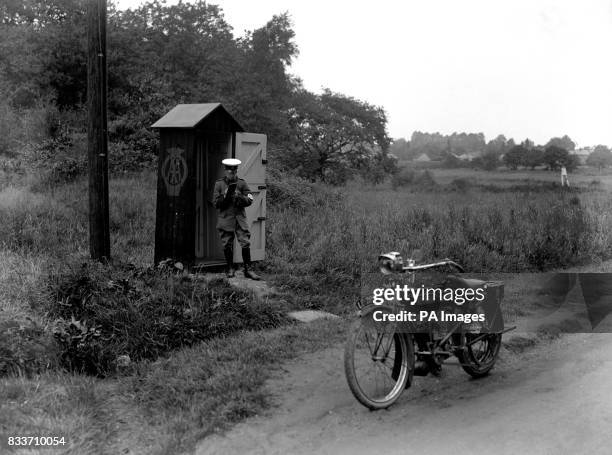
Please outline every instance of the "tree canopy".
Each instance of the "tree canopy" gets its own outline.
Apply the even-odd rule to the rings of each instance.
[[[605,167],[612,165],[612,152],[607,146],[603,145],[598,145],[588,157],[586,163],[587,164],[596,167],[600,170]]]
[[[567,168],[567,170],[572,170],[576,168],[578,164],[577,156],[573,155],[570,155],[566,149],[554,145],[550,145],[545,148],[543,160],[550,170],[558,169],[563,166]]]
[[[325,91],[319,96],[302,88],[301,81],[288,73],[288,68],[298,54],[292,22],[288,12],[275,15],[262,27],[235,37],[219,6],[201,0],[173,5],[157,0],[152,0],[132,10],[118,11],[111,2],[108,11],[107,38],[109,137],[143,153],[150,153],[155,150],[156,138],[148,126],[178,103],[222,102],[247,130],[267,133],[271,150],[298,148],[277,156],[294,156],[304,153],[302,171],[311,170],[307,177],[324,179],[333,167],[344,167],[352,172],[369,167],[385,168],[389,163],[387,150],[390,142],[385,130],[387,120],[384,110],[346,95]],[[63,111],[83,112],[86,99],[86,0],[6,0],[0,7],[0,83],[15,108],[27,107],[45,100]]]
[[[289,111],[289,123],[295,135],[295,145],[290,153],[285,155],[284,161],[287,166],[295,166],[303,176],[317,177],[325,181],[342,181],[347,177],[343,174],[347,169],[362,170],[371,168],[374,163],[379,163],[384,169],[393,170],[392,160],[387,153],[390,141],[386,131],[386,115],[383,109],[351,97],[336,93],[327,89],[319,96],[304,90],[299,91],[294,98],[295,104]]]
[[[554,137],[549,140],[547,144],[545,144],[545,148],[551,146],[555,146],[563,149],[569,152],[575,150],[575,142],[571,140],[570,136],[565,135],[562,137]]]

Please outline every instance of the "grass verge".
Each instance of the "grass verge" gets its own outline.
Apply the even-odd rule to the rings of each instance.
[[[295,324],[264,332],[242,332],[228,337],[218,338],[176,351],[170,357],[138,364],[130,375],[105,380],[65,373],[47,373],[31,378],[15,376],[0,379],[0,434],[39,434],[65,435],[71,446],[48,453],[100,454],[132,453],[137,454],[177,454],[192,451],[197,441],[209,434],[221,431],[238,421],[261,412],[271,405],[270,392],[261,387],[282,361],[330,346],[344,339],[347,324],[341,320],[319,320],[307,325]]]

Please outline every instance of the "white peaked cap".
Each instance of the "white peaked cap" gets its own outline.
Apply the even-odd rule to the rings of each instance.
[[[222,160],[222,164],[225,166],[237,166],[241,164],[241,161],[237,159],[231,158],[226,159]]]

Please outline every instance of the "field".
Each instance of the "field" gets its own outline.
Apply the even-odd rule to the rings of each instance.
[[[35,176],[5,180],[0,190],[0,299],[0,364],[6,371],[0,382],[0,433],[30,433],[34,430],[70,435],[77,453],[118,453],[127,444],[145,454],[187,451],[199,438],[264,409],[270,402],[260,388],[271,367],[279,361],[341,340],[345,322],[327,322],[307,327],[287,324],[268,331],[249,330],[172,350],[104,378],[91,377],[57,364],[59,347],[51,333],[55,323],[47,309],[60,305],[49,301],[49,282],[55,275],[87,260],[87,183],[81,180],[53,186],[37,184]],[[495,172],[435,169],[424,181],[418,176],[393,190],[388,183],[372,187],[356,182],[340,189],[277,176],[269,181],[267,259],[259,270],[279,291],[283,309],[316,308],[347,316],[360,296],[359,283],[364,273],[376,271],[375,258],[384,251],[401,251],[405,256],[418,249],[424,260],[451,257],[473,272],[536,272],[575,268],[597,271],[607,270],[612,254],[612,175],[583,171],[569,176],[573,188],[563,189],[556,184],[557,174],[543,171]],[[151,265],[153,253],[155,198],[154,174],[148,172],[110,180],[112,254],[119,264],[131,263],[138,270]],[[129,445],[125,439],[131,430],[138,435]],[[181,277],[167,278],[171,284]]]
[[[554,172],[543,170],[520,170],[516,171],[506,170],[488,171],[465,169],[436,169],[434,172],[439,183],[445,184],[459,178],[476,179],[479,183],[489,185],[507,186],[519,184],[527,184],[534,181],[541,182],[560,183],[560,175],[558,171]],[[580,186],[591,185],[608,189],[612,189],[612,175],[605,172],[601,172],[594,168],[586,167],[581,167],[569,174],[570,184]]]

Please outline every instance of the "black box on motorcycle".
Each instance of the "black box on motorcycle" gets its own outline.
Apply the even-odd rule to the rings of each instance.
[[[477,298],[458,307],[462,313],[471,313],[482,312],[485,316],[485,321],[471,326],[474,331],[478,325],[478,330],[484,332],[500,332],[504,329],[503,314],[502,316],[501,305],[504,294],[504,283],[500,281],[492,281],[484,279],[465,278],[461,276],[453,275],[448,275],[444,281],[443,287],[449,289],[472,289],[476,295],[481,296],[484,292],[484,299]]]
[[[487,281],[485,285],[485,299],[479,304],[483,309],[485,316],[484,331],[493,332],[500,332],[504,329],[504,325],[501,307],[501,305],[504,295],[504,284],[500,281]]]

